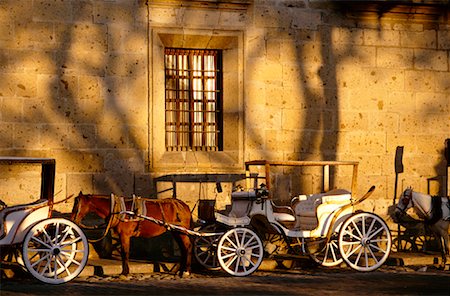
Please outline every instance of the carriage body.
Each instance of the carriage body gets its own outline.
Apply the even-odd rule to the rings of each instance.
[[[343,261],[357,271],[372,271],[381,266],[388,258],[391,246],[391,236],[388,226],[380,217],[372,213],[355,211],[354,206],[366,199],[375,190],[374,185],[362,198],[355,198],[356,183],[358,163],[337,161],[299,161],[277,162],[263,160],[246,162],[246,189],[231,193],[231,210],[227,213],[215,212],[216,223],[229,229],[223,235],[210,239],[209,245],[217,246],[216,254],[208,254],[209,261],[204,261],[204,266],[213,269],[218,265],[228,273],[237,276],[245,276],[256,270],[261,262],[263,256],[270,255],[273,250],[278,250],[275,255],[305,255],[324,266],[337,266]],[[292,199],[290,206],[278,206],[274,204],[270,184],[270,166],[323,166],[323,193],[296,196]],[[353,166],[351,191],[340,189],[329,190],[329,166]],[[251,165],[265,168],[264,183],[258,187],[261,177],[250,172]],[[270,237],[274,234],[280,236],[282,243],[274,246]],[[297,254],[280,254],[279,249],[288,252],[295,250]],[[199,250],[199,254],[207,254],[206,248]],[[209,259],[218,256],[216,265]],[[196,256],[201,264],[201,256]]]
[[[54,202],[55,160],[50,158],[4,157],[0,157],[0,164],[13,165],[28,164],[41,165],[41,171],[40,198],[31,203],[7,206],[2,201],[3,206],[0,210],[0,235],[1,261],[20,266],[40,281],[50,284],[60,284],[70,281],[80,274],[87,262],[89,251],[89,247],[85,234],[76,224],[63,218],[51,218]]]
[[[0,212],[0,218],[3,221],[1,226],[2,238],[0,241],[0,246],[18,244],[22,243],[26,234],[32,226],[38,222],[49,218],[51,214],[50,207],[47,200],[40,200],[35,203],[28,205],[21,205],[8,208]]]
[[[331,227],[335,232],[339,230],[338,226],[350,215],[354,212],[350,193],[336,194],[320,194],[302,195],[295,198],[295,205],[292,207],[277,207],[269,197],[257,198],[257,191],[251,191],[249,192],[233,192],[231,196],[232,200],[231,211],[227,214],[215,212],[216,221],[231,227],[246,226],[250,225],[254,217],[265,219],[267,223],[275,227],[278,231],[282,231],[286,236],[296,238],[315,238],[326,237]],[[291,227],[287,226],[291,223]]]

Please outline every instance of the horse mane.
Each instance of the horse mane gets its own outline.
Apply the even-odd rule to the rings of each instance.
[[[431,225],[436,223],[441,219],[443,218],[442,204],[442,200],[440,196],[431,196],[431,201],[432,205],[431,210],[432,208],[431,217],[432,218],[425,220],[426,225],[427,224],[429,224]]]

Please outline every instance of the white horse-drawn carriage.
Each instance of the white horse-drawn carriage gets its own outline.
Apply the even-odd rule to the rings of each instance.
[[[9,206],[2,202],[0,210],[0,245],[2,262],[13,261],[23,267],[33,276],[40,281],[51,284],[60,284],[72,280],[80,274],[87,263],[89,250],[88,242],[84,233],[75,223],[63,218],[51,218],[54,203],[53,198],[54,191],[55,159],[42,158],[0,157],[0,164],[5,165],[15,164],[36,165],[41,165],[42,169],[41,178],[41,191],[39,199],[31,203]]]
[[[354,210],[354,206],[366,199],[374,191],[374,186],[362,197],[357,200],[353,195],[356,189],[357,162],[327,161],[300,161],[278,162],[262,160],[246,162],[247,189],[233,192],[231,196],[232,203],[230,212],[215,212],[216,223],[205,227],[202,231],[217,232],[216,236],[198,236],[195,242],[195,257],[205,267],[211,269],[221,268],[231,275],[238,276],[246,276],[258,269],[264,257],[285,258],[294,258],[299,255],[307,255],[324,266],[337,266],[343,261],[352,268],[358,271],[372,271],[380,267],[388,258],[391,248],[391,235],[388,227],[382,218],[372,213]],[[319,194],[300,195],[293,198],[290,206],[279,207],[274,204],[270,189],[270,168],[275,166],[320,166],[324,168],[324,192]],[[329,166],[353,166],[352,191],[339,189],[328,190]],[[257,185],[260,178],[251,174],[251,166],[265,167],[265,185]],[[273,236],[279,237],[274,242]],[[251,178],[255,179],[252,186]]]

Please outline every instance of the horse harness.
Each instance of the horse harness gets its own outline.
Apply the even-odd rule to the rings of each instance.
[[[408,189],[404,191],[404,196],[401,201],[405,207],[404,210],[397,206],[397,208],[403,213],[405,213],[407,209],[407,205],[411,202],[411,206],[419,209],[422,214],[426,217],[424,222],[429,225],[433,225],[441,219],[443,218],[442,204],[442,200],[440,196],[431,196],[431,202],[432,204],[430,213],[426,211],[418,204],[414,204],[414,200],[412,197],[413,190]]]

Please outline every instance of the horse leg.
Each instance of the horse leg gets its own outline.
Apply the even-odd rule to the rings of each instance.
[[[185,271],[188,275],[191,273],[192,250],[192,242],[189,236],[184,234],[180,234],[178,233],[173,235],[178,244],[180,248],[181,254],[181,260],[180,265],[179,276],[182,277]]]
[[[119,235],[121,243],[121,248],[122,268],[122,275],[128,275],[129,273],[129,263],[130,243],[130,236],[123,234],[125,233],[120,233]]]
[[[447,262],[447,257],[449,257],[450,255],[450,248],[448,231],[445,231],[443,234],[441,241],[442,239],[443,260],[444,269]]]

